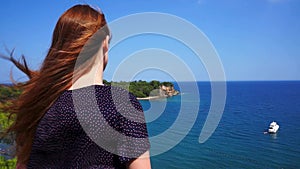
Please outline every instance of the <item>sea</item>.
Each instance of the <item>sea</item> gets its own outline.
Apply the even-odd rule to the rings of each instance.
[[[223,91],[214,89],[214,84],[219,82],[174,82],[174,88],[180,91],[179,95],[164,99],[147,101],[140,101],[145,113],[151,146],[150,150],[151,158],[152,169],[260,169],[300,169],[300,81],[245,81],[243,82],[225,82],[225,86],[226,97],[218,98],[220,103],[224,102],[224,108],[222,111],[222,106],[215,109],[215,101],[212,97],[213,93],[217,92],[222,93]],[[270,123],[276,121],[280,127],[276,134],[270,134],[266,133]],[[208,136],[206,140],[198,141],[202,132]],[[211,125],[203,131],[206,123]],[[213,121],[207,121],[207,117],[212,117]],[[2,143],[0,149],[6,149]]]
[[[222,168],[245,169],[296,169],[300,168],[300,81],[247,81],[243,82],[226,82],[226,94],[224,111],[220,112],[215,112],[222,118],[216,118],[216,128],[206,141],[199,142],[199,137],[210,111],[212,103],[212,83],[218,82],[195,82],[198,88],[198,92],[192,87],[194,82],[181,82],[180,85],[175,82],[175,89],[179,90],[184,87],[184,92],[179,95],[162,100],[140,101],[145,112],[151,147],[150,151],[152,168],[157,169],[218,169]],[[276,121],[280,127],[276,134],[270,134],[266,132],[271,122]]]

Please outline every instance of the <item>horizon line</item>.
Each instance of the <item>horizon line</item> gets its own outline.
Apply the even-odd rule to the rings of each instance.
[[[201,80],[197,80],[196,82],[300,82],[300,80],[231,80],[221,81],[217,81]],[[108,81],[106,80],[108,82],[127,82],[140,81],[140,80],[142,81],[151,82],[151,81],[168,82],[194,82],[196,81],[171,81],[173,80],[169,81],[155,80],[145,80],[139,79],[139,80],[125,81]],[[13,82],[0,82],[0,84],[13,84]],[[18,83],[22,83],[24,82],[20,82]],[[102,79],[104,80],[106,79]]]

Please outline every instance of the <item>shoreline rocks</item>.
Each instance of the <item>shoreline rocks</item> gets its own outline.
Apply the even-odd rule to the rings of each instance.
[[[137,97],[138,100],[152,100],[165,98],[175,96],[179,94],[179,91],[175,90],[173,85],[168,86],[162,85],[160,85],[159,88],[152,92],[150,96],[146,97],[142,97],[142,98]]]

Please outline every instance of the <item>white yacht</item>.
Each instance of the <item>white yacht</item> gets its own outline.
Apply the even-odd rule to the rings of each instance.
[[[276,133],[278,131],[279,127],[279,126],[276,122],[272,121],[274,122],[270,123],[268,131],[270,133]]]

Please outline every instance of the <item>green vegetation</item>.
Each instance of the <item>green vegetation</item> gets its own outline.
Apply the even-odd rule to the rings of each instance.
[[[139,81],[127,82],[122,81],[120,82],[109,82],[105,80],[104,79],[104,84],[109,85],[121,87],[127,90],[137,97],[142,98],[147,97],[151,95],[157,95],[159,94],[157,89],[162,85],[169,87],[169,86],[173,86],[173,83],[169,82],[161,82],[154,80],[149,82],[140,80]]]
[[[15,169],[16,167],[16,162],[17,162],[16,158],[6,160],[4,157],[0,156],[0,169]]]
[[[17,97],[21,94],[21,90],[16,87],[10,86],[0,85],[0,133],[9,126],[12,122],[10,121],[8,121],[8,113],[4,111],[5,107],[8,107],[10,103],[11,104],[9,100],[13,99]]]
[[[8,104],[10,104],[9,100],[15,98],[20,95],[21,91],[15,87],[0,85],[0,132],[1,136],[3,132],[11,123],[11,121],[8,121],[8,113],[4,111],[4,108],[8,106]],[[12,169],[16,167],[16,158],[6,160],[3,156],[0,156],[0,169]],[[6,137],[1,140],[1,143],[11,143],[11,140],[8,138],[10,137]]]
[[[20,95],[21,92],[22,91],[17,88],[12,86],[0,85],[0,103],[6,102],[8,100],[15,98]]]

